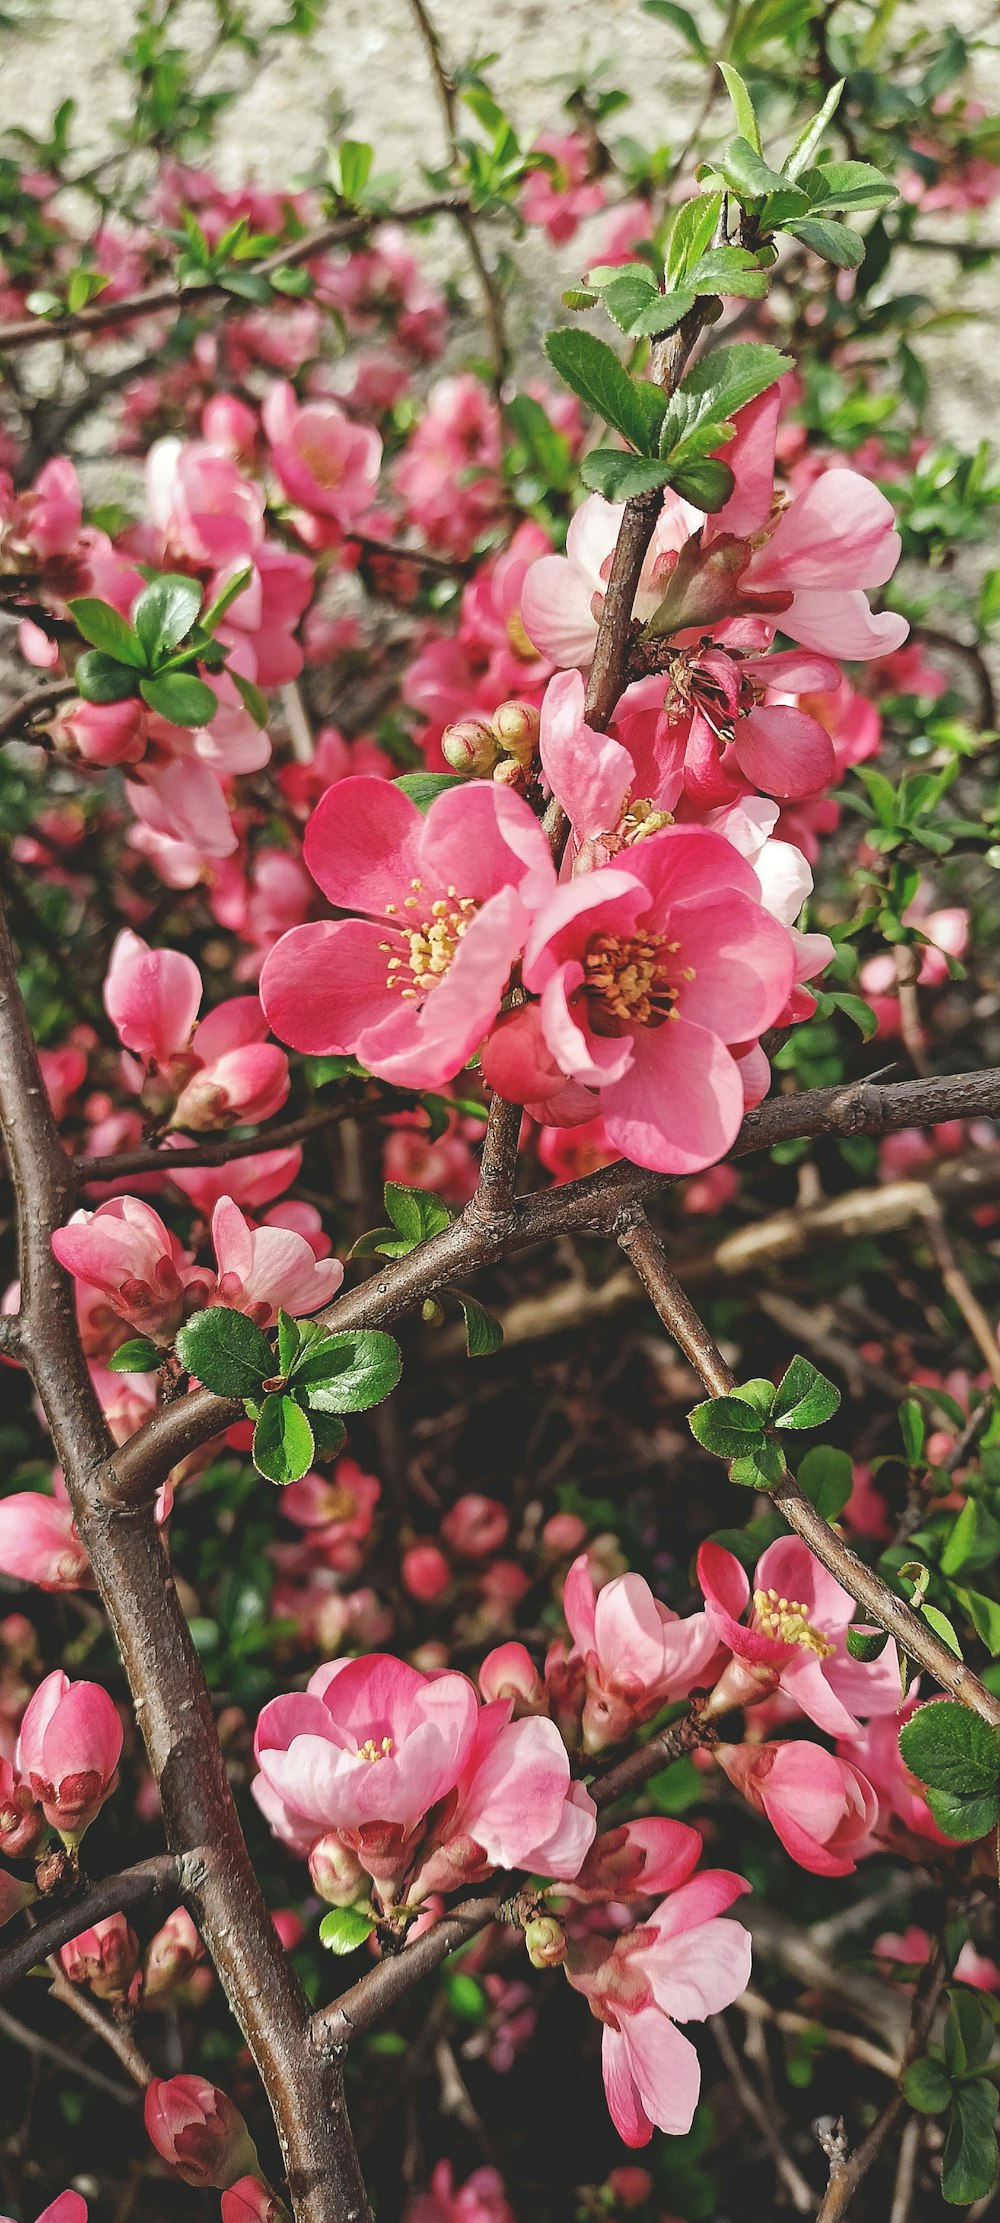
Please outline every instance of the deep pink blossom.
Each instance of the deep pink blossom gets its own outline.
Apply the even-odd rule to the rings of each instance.
[[[67,1840],[78,1841],[115,1788],[123,1738],[121,1719],[109,1695],[99,1684],[83,1681],[74,1683],[60,1670],[53,1670],[38,1687],[22,1718],[14,1763],[41,1805],[47,1820]]]
[[[115,1313],[158,1343],[170,1344],[183,1318],[206,1286],[207,1277],[192,1267],[183,1250],[151,1206],[134,1196],[117,1196],[100,1205],[95,1211],[80,1210],[52,1236],[52,1249],[59,1263],[69,1272],[100,1292]]]
[[[372,505],[381,462],[382,442],[375,430],[351,422],[333,400],[299,403],[290,384],[273,385],[262,407],[262,421],[270,444],[273,466],[287,496],[311,517],[329,520],[346,533]]]
[[[403,792],[382,781],[362,777],[344,781],[317,807],[305,834],[305,861],[332,904],[367,916],[294,928],[270,953],[261,975],[261,996],[269,1021],[282,1040],[313,1054],[355,1054],[371,1071],[403,1085],[434,1089],[458,1072],[487,1033],[526,937],[531,914],[554,884],[549,847],[529,807],[512,793],[478,782],[439,794],[425,818]]]
[[[553,132],[541,132],[531,151],[551,156],[556,166],[554,170],[541,167],[530,172],[521,194],[519,211],[526,222],[543,228],[553,245],[561,245],[572,239],[581,221],[600,210],[605,204],[605,191],[598,179],[588,179],[591,152],[584,138],[575,132],[563,136]]]
[[[654,1597],[643,1577],[633,1573],[620,1575],[596,1591],[588,1555],[584,1553],[575,1559],[564,1581],[563,1606],[572,1639],[571,1661],[579,1659],[585,1674],[583,1733],[586,1749],[592,1753],[623,1739],[667,1703],[685,1696],[705,1679],[719,1648],[718,1635],[703,1611],[682,1619]]]
[[[410,518],[419,527],[432,547],[442,547],[462,559],[470,554],[484,528],[495,520],[504,500],[500,481],[501,441],[497,407],[479,379],[467,372],[440,381],[430,390],[426,411],[416,426],[395,469],[395,485]]]
[[[860,1768],[804,1739],[785,1742],[718,1746],[715,1757],[729,1779],[753,1807],[767,1819],[792,1859],[811,1873],[838,1877],[854,1872],[858,1853],[864,1851],[878,1811],[875,1793]]]
[[[311,1243],[294,1229],[264,1225],[253,1229],[231,1197],[221,1196],[212,1212],[212,1238],[218,1264],[218,1280],[211,1301],[251,1315],[263,1328],[274,1324],[280,1307],[295,1317],[307,1316],[329,1302],[343,1280],[343,1266],[339,1258],[317,1259]]]
[[[730,1704],[744,1703],[757,1680],[762,1694],[779,1687],[816,1726],[833,1736],[850,1736],[858,1731],[858,1716],[895,1714],[899,1706],[900,1684],[894,1645],[888,1644],[878,1659],[868,1664],[849,1656],[845,1635],[857,1612],[855,1601],[797,1537],[784,1537],[768,1547],[758,1563],[752,1584],[735,1554],[712,1542],[703,1543],[698,1556],[698,1578],[705,1595],[707,1614],[717,1638],[747,1670],[738,1694],[734,1681]],[[741,1619],[749,1604],[748,1622]]]

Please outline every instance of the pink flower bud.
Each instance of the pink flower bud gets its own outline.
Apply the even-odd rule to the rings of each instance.
[[[143,1996],[147,2003],[171,1993],[184,1984],[193,1969],[204,1957],[205,1947],[187,1909],[178,1908],[154,1936],[149,1945],[145,1958]]]
[[[798,1739],[789,1742],[718,1746],[714,1758],[751,1806],[764,1815],[793,1859],[810,1873],[840,1877],[854,1872],[857,1857],[865,1850],[878,1813],[878,1800],[866,1776],[852,1763],[806,1740]]]
[[[324,1901],[333,1906],[348,1906],[367,1890],[369,1880],[354,1852],[344,1845],[334,1831],[329,1831],[317,1839],[309,1854],[309,1872],[315,1890]]]
[[[438,1547],[428,1542],[412,1545],[403,1555],[400,1572],[403,1586],[412,1597],[424,1603],[432,1602],[443,1594],[451,1580],[451,1571],[448,1561]]]
[[[5,1857],[16,1860],[28,1858],[35,1851],[45,1832],[45,1819],[28,1786],[17,1781],[9,1761],[0,1759],[0,1851]]]
[[[14,1765],[27,1780],[48,1821],[67,1842],[77,1843],[115,1787],[123,1739],[122,1724],[112,1700],[100,1685],[88,1682],[71,1683],[61,1670],[54,1670],[37,1689],[23,1716]]]
[[[227,2095],[198,2075],[180,2075],[167,2079],[152,2078],[146,2093],[144,2108],[145,2129],[156,2151],[190,2185],[229,2188],[242,2178],[258,2173],[257,2155],[244,2120]]]
[[[306,1928],[301,1918],[293,1909],[284,1908],[273,1911],[272,1921],[280,1942],[286,1952],[291,1952],[301,1943],[306,1933]]]
[[[268,2186],[253,2176],[244,2176],[223,2193],[221,2204],[222,2223],[286,2223],[288,2211]]]
[[[450,1550],[460,1557],[475,1560],[487,1558],[500,1549],[506,1540],[509,1530],[509,1517],[504,1507],[495,1500],[477,1493],[468,1493],[457,1500],[441,1521],[441,1534]]]
[[[607,2179],[607,2185],[619,2206],[634,2208],[644,2203],[652,2194],[654,2181],[650,2172],[636,2165],[625,2165],[611,2171]]]
[[[475,776],[487,776],[492,773],[499,755],[498,739],[493,727],[486,719],[468,718],[446,727],[441,740],[441,750],[445,760],[454,771]]]
[[[580,1551],[586,1540],[587,1528],[580,1516],[567,1512],[561,1512],[550,1517],[541,1530],[541,1540],[548,1550],[561,1555],[575,1555]]]
[[[529,765],[537,749],[540,730],[540,713],[537,707],[524,701],[512,700],[500,705],[493,718],[493,730],[505,750],[524,768]]]
[[[33,1885],[19,1880],[4,1870],[0,1870],[0,1928],[12,1919],[35,1899],[36,1893]]]
[[[52,721],[51,730],[56,747],[76,756],[87,763],[103,767],[125,763],[136,763],[145,755],[147,724],[145,708],[137,699],[110,704],[96,704],[80,700],[64,707]]]
[[[517,1641],[511,1641],[491,1651],[483,1661],[478,1679],[484,1701],[513,1700],[515,1718],[532,1714],[547,1714],[549,1709],[548,1695],[543,1681],[525,1647]]]
[[[532,1918],[525,1927],[525,1943],[529,1959],[533,1967],[540,1969],[559,1966],[565,1961],[567,1953],[567,1940],[562,1924],[554,1915],[541,1915]]]
[[[112,2000],[127,1992],[139,1965],[139,1945],[135,1934],[122,1914],[117,1913],[95,1924],[62,1947],[59,1957],[63,1972],[71,1983],[88,1986],[97,1999]]]

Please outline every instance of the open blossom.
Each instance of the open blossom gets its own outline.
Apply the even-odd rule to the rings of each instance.
[[[61,1472],[54,1474],[52,1497],[35,1490],[16,1492],[0,1501],[0,1571],[51,1592],[71,1591],[94,1586],[89,1559],[76,1528]]]
[[[201,1132],[268,1118],[283,1105],[290,1089],[286,1052],[266,1040],[268,1024],[255,994],[226,999],[196,1024],[203,989],[198,968],[182,951],[153,949],[127,928],[116,939],[104,985],[104,1005],[124,1047],[142,1061],[122,1060],[125,1079],[141,1089],[150,1109],[167,1118],[169,1126]]]
[[[758,1563],[752,1585],[741,1563],[726,1548],[708,1541],[699,1550],[697,1568],[709,1618],[718,1639],[734,1656],[717,1694],[718,1707],[745,1703],[778,1687],[817,1727],[833,1736],[852,1736],[859,1730],[856,1716],[895,1715],[899,1706],[900,1683],[894,1645],[888,1644],[878,1659],[868,1664],[849,1656],[845,1634],[857,1611],[855,1602],[797,1537],[786,1537],[769,1546]],[[741,1619],[749,1604],[748,1622]]]
[[[142,1333],[163,1344],[170,1344],[187,1310],[193,1309],[209,1278],[194,1268],[180,1245],[150,1205],[133,1196],[111,1198],[92,1212],[81,1209],[51,1237],[53,1253],[62,1267],[101,1293],[113,1311]]]
[[[851,1763],[804,1739],[784,1742],[718,1746],[714,1756],[729,1779],[755,1809],[764,1815],[793,1859],[811,1873],[836,1877],[854,1872],[858,1855],[869,1849],[867,1843],[877,1815],[877,1797],[863,1773]]]
[[[236,559],[248,560],[264,538],[264,500],[261,490],[243,477],[231,459],[205,442],[185,442],[173,437],[156,441],[146,460],[146,485],[149,510],[166,558],[213,569]]]
[[[717,1919],[750,1887],[741,1876],[718,1870],[692,1874],[701,1850],[701,1836],[681,1823],[672,1823],[676,1839],[675,1887],[640,1927],[619,1933],[613,1941],[591,1934],[570,1944],[565,1966],[569,1984],[586,1995],[592,2012],[603,2024],[602,2067],[609,2108],[619,2134],[632,2148],[648,2144],[654,2126],[673,2135],[685,2135],[691,2125],[700,2090],[700,2066],[694,2045],[676,2028],[677,2021],[701,2020],[726,2008],[745,1988],[750,1976],[751,1940],[742,1925]]]
[[[519,211],[527,223],[543,227],[552,244],[562,245],[572,238],[582,220],[602,209],[605,203],[605,190],[597,179],[588,180],[590,151],[585,140],[577,133],[562,135],[543,131],[535,142],[531,152],[549,155],[556,165],[555,169],[539,168],[530,172],[521,194]]]
[[[440,2160],[432,2173],[430,2190],[411,2197],[404,2212],[404,2223],[515,2223],[514,2214],[506,2198],[503,2180],[495,2168],[484,2166],[477,2169],[456,2189],[452,2164],[447,2160]]]
[[[342,781],[320,804],[306,828],[305,854],[309,869],[333,905],[365,916],[294,927],[269,954],[261,976],[261,998],[270,1023],[281,1039],[312,1054],[354,1054],[372,1071],[401,1085],[434,1089],[458,1072],[481,1042],[497,1013],[511,970],[525,943],[532,914],[555,881],[548,846],[528,805],[511,792],[478,782],[439,794],[424,818],[409,797],[383,781],[362,777]]]
[[[312,519],[326,519],[346,533],[373,504],[383,447],[377,431],[350,421],[334,401],[310,401],[300,405],[290,384],[272,386],[262,406],[262,420],[271,448],[272,463],[285,494]]]
[[[719,1649],[718,1635],[705,1612],[682,1619],[654,1597],[643,1577],[633,1573],[617,1576],[597,1592],[586,1552],[576,1558],[566,1577],[562,1604],[573,1642],[569,1663],[580,1660],[585,1678],[583,1733],[586,1750],[595,1752],[626,1737],[637,1726],[653,1717],[664,1704],[687,1695],[705,1676]]]
[[[540,999],[537,1013],[515,1013],[487,1046],[482,1067],[492,1086],[530,1105],[537,1103],[537,1033],[564,1079],[595,1093],[583,1117],[600,1110],[610,1142],[635,1162],[668,1173],[693,1173],[723,1156],[735,1139],[747,1101],[736,1052],[752,1045],[784,1009],[796,974],[796,953],[788,931],[764,910],[755,872],[726,839],[700,828],[664,828],[629,851],[626,869],[604,867],[561,886],[535,918],[524,952],[523,983]],[[560,1124],[556,1100],[546,1116]]]
[[[257,2155],[244,2120],[226,2094],[197,2075],[180,2075],[165,2079],[153,2077],[145,2094],[144,2117],[147,2134],[160,2157],[169,2163],[187,2184],[225,2189],[257,2167]]]
[[[53,1670],[38,1687],[22,1718],[14,1764],[41,1806],[47,1820],[65,1838],[78,1841],[116,1787],[123,1736],[121,1720],[111,1698],[99,1684],[83,1681],[73,1684],[61,1670]]]
[[[343,1265],[338,1258],[317,1258],[312,1244],[295,1229],[268,1225],[253,1228],[230,1197],[222,1196],[212,1213],[212,1238],[219,1269],[217,1284],[210,1301],[249,1314],[263,1328],[274,1324],[280,1307],[297,1319],[316,1311],[331,1300],[343,1280]]]
[[[483,1879],[495,1868],[523,1869],[561,1879],[574,1877],[593,1841],[596,1828],[596,1807],[583,1785],[571,1783],[568,1755],[555,1723],[539,1717],[512,1720],[510,1701],[499,1700],[482,1705],[477,1716],[475,1740],[454,1795],[433,1830],[431,1844],[410,1890],[411,1899]]]

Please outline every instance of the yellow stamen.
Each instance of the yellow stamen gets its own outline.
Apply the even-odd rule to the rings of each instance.
[[[773,1588],[753,1591],[753,1625],[766,1636],[811,1650],[822,1660],[835,1654],[836,1646],[808,1621],[806,1605],[779,1595]]]
[[[393,1741],[391,1737],[384,1735],[378,1748],[373,1738],[369,1738],[358,1749],[358,1756],[371,1763],[375,1763],[389,1756],[393,1749]]]

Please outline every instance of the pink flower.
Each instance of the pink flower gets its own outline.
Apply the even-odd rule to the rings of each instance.
[[[530,172],[521,194],[520,209],[525,222],[544,228],[549,239],[555,245],[565,244],[573,237],[581,221],[601,209],[605,202],[605,191],[597,179],[587,183],[590,154],[586,141],[578,134],[559,135],[552,132],[542,132],[532,148],[533,153],[544,153],[554,158],[557,165],[554,173],[545,167]]]
[[[570,1663],[579,1658],[585,1671],[586,1693],[583,1715],[583,1737],[588,1753],[622,1740],[667,1703],[686,1695],[703,1679],[719,1648],[719,1639],[707,1613],[697,1613],[683,1620],[655,1598],[643,1578],[633,1573],[618,1576],[596,1592],[588,1556],[582,1552],[567,1572],[562,1604],[573,1642]]]
[[[478,1673],[478,1682],[484,1701],[504,1700],[512,1702],[515,1718],[526,1714],[547,1714],[549,1703],[545,1685],[525,1647],[520,1642],[512,1641],[493,1649],[483,1661]]]
[[[254,1212],[269,1203],[297,1178],[302,1162],[302,1147],[294,1145],[288,1148],[255,1153],[218,1166],[174,1169],[169,1172],[170,1181],[186,1195],[202,1217],[209,1220],[214,1205],[226,1194],[242,1207]],[[185,1148],[184,1138],[175,1133],[170,1139],[172,1147]]]
[[[588,666],[592,659],[598,624],[625,505],[613,504],[596,494],[588,497],[569,523],[565,555],[543,555],[531,566],[523,585],[521,611],[524,627],[539,653],[561,667]],[[701,515],[668,489],[645,560],[634,606],[634,617],[646,623],[660,604],[679,551],[702,522]]]
[[[183,953],[168,949],[154,950],[130,929],[123,929],[115,939],[103,990],[104,1006],[123,1045],[154,1065],[166,1067],[174,1056],[187,1049],[202,998],[202,980],[196,963]]]
[[[702,829],[668,828],[630,850],[627,870],[605,867],[562,886],[534,921],[525,950],[523,981],[539,998],[540,1030],[552,1059],[567,1080],[594,1091],[610,1142],[635,1162],[669,1173],[692,1173],[722,1157],[735,1139],[745,1108],[744,1084],[733,1049],[753,1043],[784,1009],[795,975],[796,955],[789,933],[763,909],[758,878],[729,842]],[[520,1086],[508,1060],[502,1084],[488,1044],[482,1064],[487,1079],[521,1101],[536,1102],[534,1073],[529,1067]]]
[[[867,1854],[887,1847],[920,1858],[924,1842],[940,1847],[954,1843],[938,1827],[927,1804],[924,1788],[905,1766],[900,1752],[899,1733],[919,1708],[919,1685],[913,1687],[894,1718],[884,1712],[837,1746],[840,1756],[862,1771],[876,1793],[877,1809],[870,1837],[863,1849]]]
[[[149,512],[162,538],[164,553],[169,559],[212,568],[252,556],[264,537],[264,500],[261,490],[242,477],[232,460],[204,442],[165,438],[156,442],[147,456],[146,479]]]
[[[527,934],[531,915],[555,881],[547,844],[528,805],[509,791],[478,782],[439,794],[425,818],[397,787],[363,776],[343,781],[317,806],[304,837],[306,862],[332,904],[368,916],[296,927],[270,952],[261,975],[261,997],[270,1023],[282,1039],[313,1054],[355,1054],[372,1072],[403,1085],[434,1089],[461,1069],[489,1028]]]
[[[94,1586],[89,1559],[78,1533],[60,1474],[51,1497],[35,1491],[15,1493],[0,1501],[0,1568],[6,1574],[50,1592],[71,1591]]]
[[[135,1196],[119,1196],[99,1205],[95,1211],[80,1210],[52,1236],[53,1253],[62,1267],[100,1292],[114,1311],[156,1342],[170,1344],[185,1313],[187,1292],[204,1284],[205,1277],[190,1269],[184,1252],[151,1206]]]
[[[221,2214],[222,2223],[280,2223],[287,2212],[269,2188],[256,2177],[244,2176],[222,2193]]]
[[[121,1719],[110,1697],[100,1685],[84,1681],[72,1684],[61,1670],[55,1670],[39,1685],[22,1718],[15,1759],[20,1775],[27,1780],[49,1823],[67,1840],[78,1841],[115,1788],[123,1738]]]
[[[372,505],[382,457],[382,440],[373,429],[351,423],[334,401],[299,403],[291,385],[283,382],[271,388],[263,404],[262,419],[277,476],[288,498],[312,515],[330,519],[346,533]]]
[[[471,1754],[476,1734],[478,1709],[474,1687],[463,1675],[451,1673],[428,1677],[389,1655],[372,1654],[355,1660],[333,1662],[315,1671],[306,1691],[276,1699],[264,1708],[256,1728],[255,1751],[266,1784],[318,1835],[330,1827],[355,1831],[388,1824],[409,1835],[418,1830],[430,1808],[454,1789]]]
[[[220,1274],[211,1301],[251,1315],[263,1328],[274,1324],[279,1307],[295,1317],[303,1317],[328,1304],[343,1280],[343,1266],[339,1258],[318,1259],[308,1239],[291,1228],[264,1226],[253,1229],[230,1197],[221,1196],[212,1213],[212,1238]]]
[[[41,2212],[37,2219],[37,2223],[87,2223],[88,2209],[85,2200],[77,2193],[67,2190]],[[14,2223],[12,2218],[0,2218],[0,2223]]]
[[[147,2134],[159,2156],[174,2168],[186,2184],[228,2188],[241,2177],[257,2170],[257,2155],[244,2120],[227,2095],[198,2075],[178,2075],[165,2080],[153,2076],[145,2094],[144,2117]]]
[[[520,1869],[562,1879],[574,1877],[595,1837],[596,1807],[583,1785],[571,1782],[568,1754],[554,1722],[538,1717],[510,1720],[510,1702],[501,1700],[482,1706],[477,1716],[475,1740],[457,1787],[434,1831],[430,1848],[409,1891],[411,1899],[485,1878],[494,1868]]]
[[[143,1997],[146,2003],[173,1993],[184,1984],[194,1967],[204,1959],[205,1947],[190,1916],[184,1908],[178,1908],[154,1935],[146,1951],[143,1967]]]
[[[439,381],[430,391],[426,413],[411,435],[395,472],[396,488],[412,521],[421,529],[430,545],[448,550],[461,559],[469,555],[481,533],[495,519],[504,502],[500,480],[501,444],[497,407],[477,377],[464,373]]]
[[[765,1816],[793,1860],[812,1873],[834,1877],[854,1873],[857,1855],[864,1851],[877,1814],[877,1800],[871,1785],[857,1767],[806,1740],[717,1747],[715,1757],[729,1779],[756,1810]]]
[[[441,1533],[444,1541],[457,1556],[472,1560],[486,1559],[501,1549],[509,1533],[510,1521],[508,1512],[498,1501],[477,1493],[467,1493],[455,1502],[441,1520]]]
[[[443,2159],[436,2166],[432,2174],[430,2191],[412,2196],[404,2212],[404,2223],[515,2223],[513,2212],[506,2199],[503,2181],[498,2171],[491,2167],[479,2167],[456,2191],[452,2163]]]
[[[579,1872],[567,1888],[571,1899],[595,1903],[658,1898],[687,1881],[703,1850],[700,1832],[675,1820],[647,1817],[600,1832]]]
[[[119,1913],[103,1919],[61,1947],[59,1959],[63,1973],[72,1983],[88,1987],[97,1998],[107,2000],[120,1999],[127,1993],[139,1966],[139,1947],[137,1938],[123,1915]]]
[[[850,1657],[846,1643],[847,1626],[856,1618],[856,1604],[799,1539],[787,1536],[770,1545],[757,1564],[752,1591],[748,1576],[734,1554],[708,1541],[699,1550],[697,1568],[709,1618],[718,1639],[748,1671],[740,1682],[729,1668],[718,1696],[721,1707],[724,1691],[730,1704],[746,1704],[754,1683],[759,1681],[760,1695],[779,1687],[811,1721],[830,1736],[858,1734],[856,1715],[894,1715],[899,1707],[900,1681],[894,1646],[890,1642],[877,1660],[868,1664]],[[747,1625],[740,1620],[749,1602],[751,1609]]]
[[[701,2020],[724,2009],[746,1988],[751,1964],[750,1938],[741,1925],[716,1919],[750,1886],[740,1876],[710,1869],[681,1883],[642,1926],[619,1935],[613,1944],[592,1936],[570,1946],[565,1970],[572,1986],[585,1994],[595,2016],[603,2023],[602,2065],[608,2105],[619,2134],[631,2148],[648,2144],[654,2126],[676,2136],[689,2131],[700,2091],[700,2067],[694,2046],[676,2029],[676,2021]],[[698,1846],[691,1851],[690,1866],[697,1857]]]
[[[142,703],[134,700],[111,704],[97,704],[78,700],[62,706],[52,720],[50,730],[55,747],[78,757],[85,763],[103,768],[113,764],[136,763],[144,756],[147,744],[147,714]]]

